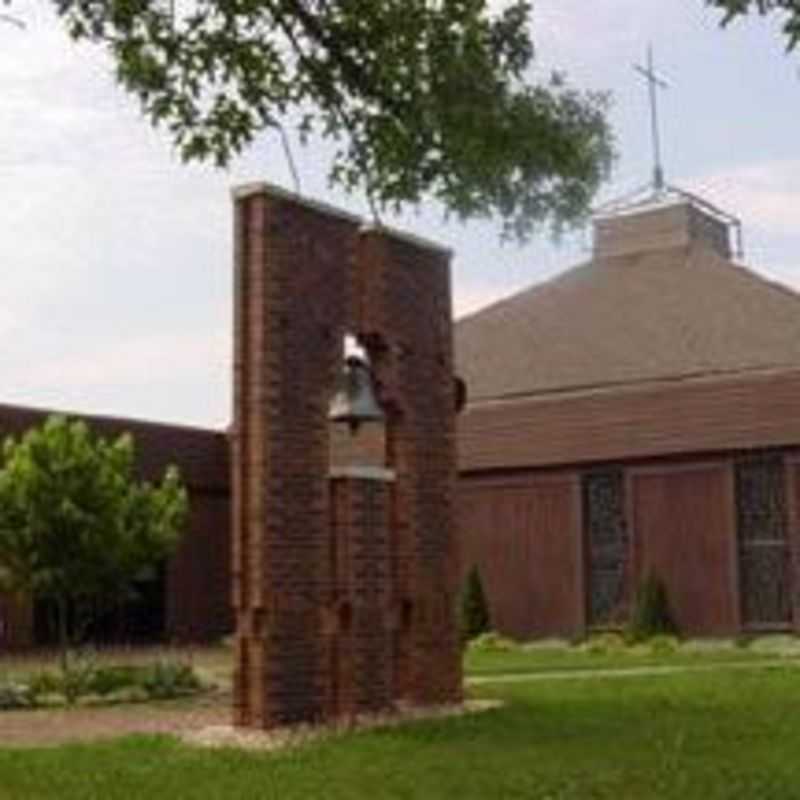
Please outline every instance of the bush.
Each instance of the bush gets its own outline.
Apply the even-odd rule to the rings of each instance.
[[[578,649],[583,652],[593,655],[605,655],[623,652],[627,648],[627,643],[624,637],[620,634],[616,632],[607,632],[593,635],[580,645]]]
[[[137,685],[141,683],[145,671],[145,667],[125,666],[110,666],[95,670],[87,682],[87,692],[103,697]]]
[[[520,646],[514,641],[495,632],[489,632],[483,633],[470,640],[468,645],[470,650],[484,652],[512,652],[520,649]]]
[[[29,687],[23,684],[10,682],[8,683],[0,683],[0,710],[13,710],[33,707],[34,701],[31,695]]]
[[[34,674],[28,678],[27,684],[32,697],[38,702],[38,698],[48,695],[61,694],[62,690],[62,678],[58,673],[43,670]]]
[[[670,655],[677,652],[680,646],[680,642],[676,636],[667,634],[660,634],[650,638],[647,642],[647,646],[650,653],[654,655]]]
[[[91,683],[98,669],[96,655],[89,649],[76,654],[73,659],[64,662],[61,674],[61,684],[60,691],[69,705],[73,704],[81,697],[91,692]]]
[[[202,684],[190,665],[176,662],[164,661],[158,662],[147,668],[141,684],[151,697],[157,699],[167,699],[179,697],[194,693],[202,689]]]
[[[152,699],[169,699],[194,694],[206,688],[189,664],[171,661],[161,661],[148,666],[122,665],[99,667],[93,659],[83,657],[72,662],[65,671],[40,671],[16,683],[0,683],[0,710],[27,708],[56,708],[75,705],[99,705],[111,703],[140,702]]]
[[[477,566],[473,566],[468,575],[461,594],[460,625],[462,641],[467,642],[482,634],[490,632],[491,626],[488,606]]]
[[[666,590],[662,582],[653,574],[649,574],[638,589],[629,627],[628,634],[633,641],[643,641],[659,635],[677,635],[677,629],[670,611]]]

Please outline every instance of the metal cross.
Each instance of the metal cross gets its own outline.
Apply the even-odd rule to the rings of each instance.
[[[647,66],[634,65],[634,69],[646,78],[649,86],[649,91],[651,111],[651,121],[654,157],[654,188],[659,191],[665,187],[664,172],[661,159],[657,96],[657,89],[666,89],[670,86],[657,75],[655,71],[652,45],[648,45],[647,55]]]

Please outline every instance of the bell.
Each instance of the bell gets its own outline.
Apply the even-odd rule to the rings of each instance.
[[[336,391],[329,405],[328,420],[334,423],[345,423],[349,426],[351,434],[355,434],[361,424],[367,422],[383,422],[386,417],[375,396],[371,371],[367,363],[361,358],[351,355],[346,358]]]

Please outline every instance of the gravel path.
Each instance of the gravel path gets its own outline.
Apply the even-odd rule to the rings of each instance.
[[[209,726],[229,724],[231,715],[231,696],[218,694],[198,699],[190,704],[186,701],[112,706],[108,707],[65,710],[44,710],[0,712],[0,747],[24,745],[34,746],[117,737],[134,733],[172,733],[203,729]]]

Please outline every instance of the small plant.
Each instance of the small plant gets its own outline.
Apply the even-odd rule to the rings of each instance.
[[[29,687],[21,683],[5,682],[7,683],[0,683],[0,710],[13,710],[29,708],[33,707],[34,701]]]
[[[132,666],[109,666],[96,670],[91,676],[86,687],[89,693],[104,697],[116,693],[121,690],[136,686],[142,682],[142,678],[145,672],[145,668]]]
[[[155,663],[147,669],[141,683],[142,687],[147,691],[149,696],[155,699],[169,699],[192,694],[202,689],[202,685],[190,664],[168,661],[161,661]]]
[[[647,645],[649,652],[654,655],[663,656],[670,655],[677,652],[680,646],[680,642],[676,636],[667,634],[659,634],[648,639]]]
[[[604,655],[621,653],[625,651],[627,644],[625,638],[618,632],[611,631],[593,635],[580,645],[578,649],[583,652],[593,655]]]
[[[462,641],[467,642],[482,634],[488,633],[491,628],[491,624],[487,601],[477,566],[473,566],[468,575],[462,591],[460,614],[460,624]]]
[[[73,705],[80,697],[89,693],[92,680],[98,668],[96,654],[90,650],[85,650],[77,653],[73,657],[66,660],[62,666],[60,690],[68,705]]]
[[[647,640],[660,635],[676,635],[678,631],[671,614],[665,587],[661,580],[652,573],[647,576],[638,589],[630,623],[628,629],[628,635],[632,641],[640,641]]]
[[[489,632],[483,633],[470,640],[468,645],[470,650],[485,652],[512,652],[520,649],[520,645],[511,639],[503,636],[495,632]]]

